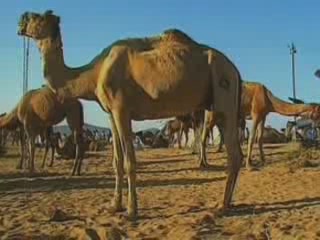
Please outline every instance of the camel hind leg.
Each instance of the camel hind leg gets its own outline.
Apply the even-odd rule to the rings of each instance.
[[[218,152],[222,152],[222,150],[224,143],[224,133],[222,125],[221,127],[220,124],[217,124],[217,128],[218,128],[220,134],[220,138],[219,145],[217,151]]]
[[[236,121],[230,117],[226,117],[226,118],[223,130],[224,132],[224,141],[226,149],[228,156],[228,174],[227,181],[224,198],[223,204],[224,208],[228,208],[230,205],[238,176],[241,167],[242,159],[242,154],[238,134],[238,125]]]
[[[227,157],[228,167],[227,166],[228,173],[223,202],[223,208],[226,209],[230,207],[236,183],[239,173],[242,161],[242,153],[239,140],[239,134],[238,130],[239,122],[240,110],[241,92],[242,84],[240,75],[235,66],[223,56],[217,55],[214,53],[209,52],[208,61],[211,67],[212,86],[213,94],[213,103],[212,101],[213,110],[223,114],[224,140],[227,153]]]

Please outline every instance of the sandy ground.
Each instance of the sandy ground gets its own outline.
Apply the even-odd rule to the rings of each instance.
[[[0,233],[1,239],[238,239],[313,239],[320,239],[320,167],[303,163],[305,159],[318,160],[318,152],[299,153],[296,145],[268,145],[265,147],[267,163],[261,170],[249,172],[242,169],[234,200],[235,208],[221,217],[217,212],[216,206],[222,200],[226,177],[225,170],[226,161],[225,153],[215,153],[215,148],[209,148],[209,159],[213,167],[209,170],[198,170],[196,156],[190,154],[190,150],[167,149],[147,150],[137,152],[138,164],[138,177],[139,219],[133,224],[126,220],[125,212],[112,214],[108,211],[113,194],[114,180],[110,151],[92,154],[85,160],[82,177],[68,177],[73,162],[69,160],[56,160],[54,167],[43,170],[38,169],[41,161],[38,156],[37,174],[31,176],[26,172],[16,170],[15,166],[18,156],[15,149],[9,149],[6,155],[0,157]]]

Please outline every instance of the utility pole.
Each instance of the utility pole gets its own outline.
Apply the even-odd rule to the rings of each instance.
[[[296,94],[295,77],[295,55],[297,52],[295,45],[292,42],[290,46],[289,44],[290,53],[291,57],[292,69],[292,78],[293,94],[293,98],[296,99]]]
[[[24,37],[23,40],[23,96],[28,90],[28,78],[29,58],[29,54],[30,42],[29,38]]]
[[[289,45],[289,47],[291,58],[292,76],[292,85],[293,97],[295,101],[296,99],[296,87],[295,82],[296,84],[295,73],[295,55],[297,52],[296,48],[294,44],[295,43],[291,43],[291,45]],[[294,134],[293,138],[295,142],[296,140],[296,116],[294,116],[294,121],[295,125],[294,130]]]

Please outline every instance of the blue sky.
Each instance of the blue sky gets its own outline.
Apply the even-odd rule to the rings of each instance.
[[[223,1],[207,0],[198,1],[176,0],[151,1],[147,0],[134,1],[130,0],[122,1],[103,0],[77,1],[30,0],[26,1],[16,0],[3,0],[0,9],[0,26],[1,30],[0,45],[1,52],[0,57],[0,112],[10,111],[22,96],[22,39],[17,36],[17,23],[20,15],[25,11],[33,11],[42,12],[50,8],[60,16],[66,64],[70,66],[79,66],[88,62],[104,48],[117,39],[129,37],[142,37],[157,34],[168,28],[181,28],[196,40],[210,45],[220,50],[233,60],[245,80],[256,81],[263,83],[277,96],[285,99],[292,95],[291,72],[290,58],[288,44],[294,41],[298,51],[296,58],[297,76],[297,97],[310,101],[320,101],[320,80],[316,79],[313,74],[320,65],[320,43],[319,18],[320,1],[253,1],[235,1],[227,0]],[[30,88],[40,87],[43,82],[42,75],[42,69],[39,52],[33,42],[31,48],[30,71]],[[97,104],[85,102],[85,118],[87,122],[103,126],[109,125],[106,114],[102,112]],[[279,128],[285,125],[286,119],[275,115],[269,115],[267,123]],[[151,126],[151,121],[134,123],[136,129]],[[155,121],[156,126],[162,125],[162,121]]]

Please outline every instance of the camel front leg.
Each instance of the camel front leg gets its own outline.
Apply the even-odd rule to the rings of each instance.
[[[255,118],[253,118],[253,121],[251,133],[249,139],[247,154],[246,163],[246,167],[249,171],[250,170],[252,169],[251,158],[252,154],[253,146],[255,140],[257,127],[258,123],[258,120]]]
[[[236,182],[238,177],[241,166],[242,160],[242,153],[239,140],[238,126],[238,122],[236,116],[232,116],[230,113],[230,116],[226,116],[225,120],[224,129],[224,138],[226,149],[228,156],[228,173],[227,180],[224,197],[223,205],[224,209],[229,208],[232,201],[233,194],[235,189]]]
[[[135,152],[133,146],[132,136],[131,121],[128,115],[123,111],[119,112],[121,111],[113,113],[114,120],[118,131],[119,137],[121,144],[121,148],[125,164],[125,169],[127,174],[128,182],[128,216],[130,220],[134,220],[137,216],[137,205],[136,182],[136,161]]]
[[[178,148],[181,149],[181,145],[183,130],[183,128],[181,127],[177,135]]]
[[[194,137],[192,145],[192,154],[200,153],[199,157],[201,160],[201,141],[202,131],[204,131],[202,123],[196,122],[193,124],[194,136]]]
[[[35,137],[33,136],[28,136],[28,140],[29,152],[29,165],[30,163],[29,169],[30,167],[30,172],[33,173],[35,169],[34,163],[35,147]]]
[[[116,212],[121,211],[123,210],[122,201],[123,176],[124,172],[123,156],[121,148],[121,143],[120,141],[118,131],[113,117],[111,114],[110,119],[112,131],[113,157],[113,166],[115,173],[115,184],[114,199],[112,204],[113,206],[113,210]]]
[[[18,163],[16,168],[18,169],[22,169],[23,167],[24,162],[26,157],[26,152],[25,145],[26,145],[25,141],[25,137],[23,129],[21,128],[19,135],[20,141],[20,154],[21,154],[19,163]]]
[[[42,166],[40,167],[44,168],[45,166],[46,160],[47,158],[47,154],[49,149],[49,140],[47,137],[45,145],[45,151],[43,157]]]
[[[257,140],[259,148],[260,158],[261,163],[263,166],[265,162],[265,158],[263,148],[263,137],[265,121],[265,117],[259,124],[258,127]]]
[[[189,141],[188,135],[189,131],[187,128],[184,132],[185,134],[185,148],[187,148],[188,144],[188,139]]]
[[[72,175],[78,174],[76,175],[80,176],[81,172],[82,161],[83,157],[82,140],[82,136],[80,132],[75,130],[76,131],[73,131],[75,147],[76,147],[75,155],[74,164],[72,172]]]
[[[56,148],[52,142],[50,146],[51,146],[51,160],[49,166],[50,167],[52,167],[54,163],[55,153]]]
[[[207,141],[210,129],[209,130],[208,126],[204,125],[203,129],[202,130],[200,145],[200,166],[198,167],[202,168],[206,168],[210,166],[209,165],[207,161],[206,150]]]

